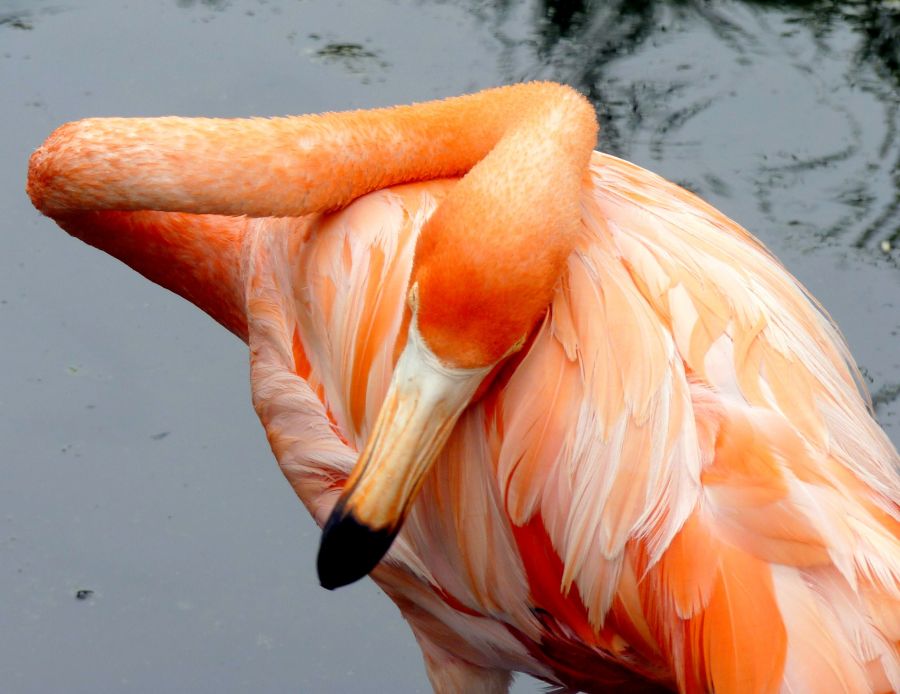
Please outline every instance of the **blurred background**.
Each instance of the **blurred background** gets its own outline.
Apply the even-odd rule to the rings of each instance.
[[[602,117],[600,148],[659,172],[703,196],[759,236],[821,301],[844,330],[872,393],[877,416],[897,445],[900,432],[900,2],[633,1],[581,2],[458,0],[0,0],[0,358],[0,689],[5,692],[429,692],[417,647],[397,610],[368,580],[332,594],[319,588],[313,567],[319,533],[281,476],[250,405],[245,347],[185,302],[151,285],[115,261],[71,239],[32,209],[23,191],[28,156],[55,126],[93,115],[274,115],[368,107],[430,99],[538,77],[566,82],[588,94]],[[515,692],[540,692],[540,683],[520,677]]]

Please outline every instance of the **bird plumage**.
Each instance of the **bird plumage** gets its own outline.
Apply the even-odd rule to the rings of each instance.
[[[504,691],[511,671],[525,671],[556,684],[585,691],[850,692],[900,691],[900,491],[897,453],[871,416],[846,347],[834,326],[794,278],[747,232],[697,197],[641,168],[608,155],[593,153],[574,202],[580,218],[544,309],[520,350],[501,360],[456,423],[417,493],[395,543],[371,575],[402,609],[422,648],[430,677],[438,691]],[[125,121],[103,121],[111,145],[64,131],[34,156],[29,192],[62,226],[196,303],[249,343],[254,405],[285,476],[320,525],[325,524],[373,431],[408,333],[410,283],[418,271],[417,242],[435,211],[465,204],[457,163],[420,175],[421,181],[350,196],[337,211],[296,216],[296,208],[250,190],[246,202],[226,200],[214,175],[170,196],[171,184],[158,178],[160,154],[140,144],[142,177],[119,175],[108,190],[101,174],[83,199],[85,148],[110,171],[121,160],[112,143],[139,141]],[[267,121],[251,121],[248,128],[265,133],[223,154],[220,166],[233,170],[232,158],[257,146],[277,157]],[[444,293],[465,280],[449,254],[428,268]],[[492,258],[500,241],[470,229],[467,252]],[[196,127],[231,142],[238,127],[205,120]],[[190,135],[176,147],[211,149]],[[273,216],[225,217],[197,212],[266,214]],[[384,123],[386,116],[358,115],[365,122]]]

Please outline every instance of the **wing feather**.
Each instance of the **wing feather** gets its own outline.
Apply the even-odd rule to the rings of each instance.
[[[561,591],[576,587],[595,630],[612,621],[643,644],[650,632],[685,691],[776,691],[785,672],[785,691],[801,691],[803,661],[829,675],[839,691],[895,682],[898,573],[898,457],[859,395],[858,377],[842,339],[825,314],[763,246],[741,228],[692,195],[635,166],[604,155],[595,155],[591,184],[583,200],[584,236],[557,290],[547,321],[501,395],[505,422],[521,423],[498,439],[498,483],[515,525],[529,522],[538,513],[563,566]],[[808,652],[798,639],[838,628],[835,649],[855,642],[858,655],[839,665]],[[831,604],[813,577],[827,571],[846,599]],[[548,422],[553,422],[552,455],[528,458],[528,451],[547,451]],[[517,474],[509,460],[528,460],[528,476]],[[786,605],[794,596],[799,603],[789,613]],[[635,583],[642,599],[636,609]]]

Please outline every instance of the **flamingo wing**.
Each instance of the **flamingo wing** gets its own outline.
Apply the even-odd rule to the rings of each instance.
[[[543,531],[560,561],[557,575],[544,578],[544,595],[552,582],[583,607],[582,622],[557,609],[556,619],[572,631],[584,632],[584,615],[596,635],[610,629],[630,642],[622,657],[668,663],[682,691],[776,691],[785,682],[795,690],[884,691],[897,688],[900,593],[897,456],[857,391],[856,373],[837,330],[801,287],[753,237],[695,196],[636,166],[596,153],[583,203],[585,233],[531,349],[500,393],[493,424],[499,440],[497,474],[505,508],[515,527]],[[529,579],[548,571],[545,565],[529,567]]]

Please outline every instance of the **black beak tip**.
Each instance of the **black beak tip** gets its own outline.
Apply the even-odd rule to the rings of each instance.
[[[323,530],[317,560],[317,569],[320,583],[325,589],[332,590],[350,584],[369,574],[379,562],[388,550],[397,534],[397,530],[383,529],[374,529],[358,521],[351,512],[346,512],[341,503],[332,513]]]

